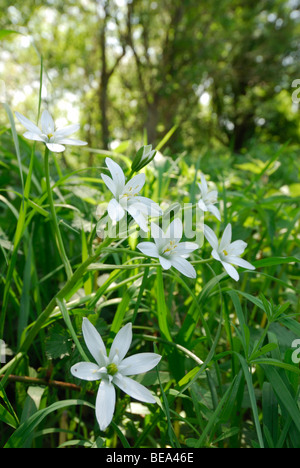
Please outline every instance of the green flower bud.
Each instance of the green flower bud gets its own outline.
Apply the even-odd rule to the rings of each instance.
[[[139,171],[153,160],[155,156],[157,151],[156,150],[152,150],[152,145],[145,145],[147,146],[142,146],[137,152],[132,164],[131,168],[132,172],[137,172]]]

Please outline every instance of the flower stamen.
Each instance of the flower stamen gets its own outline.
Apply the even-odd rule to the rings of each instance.
[[[112,376],[115,375],[118,371],[118,366],[117,368],[116,364],[112,363],[107,366],[107,373]]]

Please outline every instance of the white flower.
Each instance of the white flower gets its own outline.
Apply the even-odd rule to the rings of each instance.
[[[186,259],[190,254],[190,253],[199,248],[198,244],[190,242],[180,242],[183,232],[182,221],[178,218],[177,218],[171,222],[165,234],[159,226],[154,223],[151,223],[151,235],[155,242],[156,243],[148,242],[142,242],[137,245],[137,248],[143,253],[148,256],[158,258],[163,269],[168,269],[172,266],[184,275],[191,278],[196,278],[196,272],[194,268]]]
[[[108,356],[102,338],[96,329],[87,318],[83,318],[82,329],[85,342],[96,363],[82,361],[72,366],[71,371],[72,375],[81,379],[89,381],[101,380],[97,394],[96,401],[96,416],[101,430],[105,430],[111,422],[115,408],[116,396],[115,385],[127,394],[140,401],[148,403],[156,403],[155,399],[147,388],[127,376],[143,373],[155,367],[161,359],[160,355],[153,353],[141,353],[125,358],[124,358],[132,342],[132,324],[130,323],[121,328],[115,337]]]
[[[49,150],[53,152],[61,152],[65,150],[65,144],[69,145],[82,146],[88,144],[80,140],[72,139],[67,137],[79,130],[80,126],[79,124],[70,125],[60,129],[55,129],[55,125],[51,116],[47,110],[44,110],[41,117],[41,129],[27,118],[17,112],[15,114],[17,118],[20,122],[28,131],[24,133],[24,137],[30,140],[40,141],[46,144]]]
[[[217,202],[218,193],[216,190],[208,191],[208,188],[207,183],[203,174],[201,172],[201,185],[199,182],[198,184],[201,194],[199,201],[198,200],[198,205],[201,210],[205,212],[208,211],[212,213],[220,222],[221,218],[219,210],[216,206],[214,206]]]
[[[125,215],[126,210],[130,214],[143,231],[148,231],[147,220],[147,216],[159,216],[163,213],[158,204],[157,204],[150,199],[139,195],[139,194],[145,183],[145,174],[143,173],[136,175],[126,183],[123,171],[119,165],[109,158],[105,158],[105,162],[111,174],[112,178],[104,174],[101,174],[102,179],[108,188],[112,193],[114,198],[109,201],[107,209],[109,216],[113,221],[120,221]]]
[[[204,234],[206,238],[212,247],[212,255],[216,260],[220,261],[228,274],[232,278],[237,281],[239,280],[239,275],[236,269],[232,265],[236,265],[244,268],[253,270],[255,267],[245,260],[240,258],[240,255],[242,255],[247,245],[248,244],[241,240],[237,240],[231,243],[232,231],[231,224],[228,224],[223,233],[220,244],[213,230],[206,225],[204,227]]]

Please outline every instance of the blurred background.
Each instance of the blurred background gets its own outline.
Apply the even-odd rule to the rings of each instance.
[[[299,134],[300,71],[299,64],[300,0],[155,0],[48,0],[16,0],[12,2],[0,0],[0,29],[13,30],[21,34],[11,34],[1,38],[0,63],[0,78],[7,100],[13,111],[18,111],[36,121],[39,83],[40,55],[44,61],[43,107],[48,107],[59,126],[79,121],[82,126],[80,137],[87,141],[90,147],[106,150],[123,149],[146,142],[155,146],[172,128],[177,127],[164,150],[169,156],[185,153],[192,160],[209,155],[207,162],[209,167],[213,157],[215,169],[218,159],[229,155],[242,163],[249,153],[254,160],[270,158],[280,145],[286,144],[296,157]],[[94,152],[86,153],[90,165],[94,165]],[[7,124],[7,118],[2,112],[0,124]]]

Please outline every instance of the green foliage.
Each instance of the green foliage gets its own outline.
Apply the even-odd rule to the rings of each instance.
[[[299,447],[300,415],[297,404],[300,372],[297,364],[292,361],[292,342],[300,336],[298,319],[299,303],[298,197],[281,190],[288,167],[281,171],[281,166],[287,155],[287,149],[281,149],[270,159],[262,158],[256,166],[236,164],[230,172],[225,169],[231,158],[224,160],[224,172],[217,182],[228,222],[232,223],[235,238],[241,238],[248,243],[247,259],[256,265],[256,271],[242,272],[239,285],[223,273],[220,264],[201,261],[210,258],[209,246],[204,242],[200,257],[196,253],[193,262],[198,274],[196,283],[178,274],[144,264],[134,248],[135,243],[126,239],[111,248],[105,243],[98,248],[93,228],[96,224],[94,204],[77,196],[69,187],[73,175],[67,167],[51,165],[51,177],[59,191],[52,194],[68,256],[75,273],[68,281],[52,235],[45,186],[42,182],[43,165],[33,164],[30,193],[24,218],[24,230],[14,254],[14,236],[18,235],[17,217],[23,209],[23,198],[15,195],[20,179],[13,146],[10,150],[3,152],[2,179],[6,180],[1,201],[2,250],[1,261],[1,288],[5,289],[8,281],[4,339],[13,352],[12,358],[3,366],[0,411],[2,445],[7,447],[86,446],[112,447],[115,443],[126,446],[219,447]],[[109,342],[125,320],[134,320],[132,353],[155,349],[164,356],[157,374],[151,373],[137,379],[153,389],[161,399],[160,407],[128,404],[127,397],[120,393],[113,424],[105,434],[100,432],[92,412],[79,414],[76,408],[77,400],[63,401],[79,391],[84,403],[93,406],[96,388],[93,383],[76,382],[68,369],[79,359],[78,352],[88,360],[81,334],[81,320],[87,316]],[[183,202],[199,176],[192,161],[179,154],[175,162],[167,158],[158,166],[155,161],[146,167],[147,195],[154,198],[159,194],[157,201],[176,200]],[[101,179],[93,177],[87,171],[76,173],[76,186],[93,190],[99,202],[106,196]],[[23,139],[18,138],[25,186],[28,182],[28,173],[25,169],[31,158],[39,160],[39,152],[30,153]],[[73,228],[78,210],[85,229]],[[3,150],[10,142],[3,132],[1,144]],[[66,412],[67,423],[64,438],[61,431]],[[6,275],[16,255],[11,277]],[[32,388],[45,390],[33,397]],[[71,383],[81,386],[77,391],[67,385]],[[21,310],[26,305],[27,320]],[[39,379],[38,387],[33,387],[35,378]],[[26,420],[21,415],[29,410]]]

